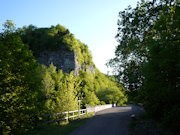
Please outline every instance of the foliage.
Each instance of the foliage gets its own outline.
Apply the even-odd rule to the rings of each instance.
[[[173,135],[173,133],[168,129],[170,128],[163,128],[159,122],[155,120],[150,119],[145,113],[141,114],[140,114],[137,119],[132,119],[129,125],[130,127],[130,134],[133,135],[140,135],[144,134],[157,135]]]
[[[81,84],[80,84],[82,88],[80,92],[80,94],[83,99],[83,105],[87,105],[86,104],[90,105],[107,104],[116,103],[119,105],[123,105],[127,100],[127,98],[125,94],[124,93],[124,87],[109,76],[107,76],[103,74],[97,69],[95,69],[95,74],[93,74],[90,72],[81,71],[79,76],[82,80]]]
[[[95,92],[89,91],[86,89],[84,92],[85,98],[84,96],[83,103],[85,105],[95,105],[93,106],[98,105],[100,104],[100,102],[98,98],[94,93]]]
[[[90,118],[96,114],[92,113],[88,113],[88,114],[81,116],[81,119],[80,120],[76,120],[64,125],[63,124],[59,125],[56,124],[52,125],[47,125],[40,128],[42,129],[34,129],[29,131],[24,135],[48,135],[46,134],[51,135],[66,135],[68,134],[79,127],[85,124],[89,118]]]
[[[10,29],[15,27],[11,21],[7,21],[4,25],[5,28],[4,33],[1,33],[0,42],[0,47],[3,51],[0,52],[0,66],[1,74],[0,78],[1,82],[0,91],[0,130],[1,134],[17,134],[23,132],[29,128],[33,124],[32,117],[37,114],[41,113],[41,109],[43,108],[43,102],[38,102],[43,98],[43,94],[40,90],[39,85],[41,85],[41,79],[39,74],[38,65],[34,57],[33,56],[31,51],[29,51],[28,46],[24,44],[19,36]]]
[[[98,98],[102,101],[103,101],[107,104],[109,104],[113,103],[118,105],[119,106],[125,105],[123,104],[128,101],[127,100],[126,96],[124,96],[124,92],[121,90],[116,86],[110,86],[112,87],[108,87],[99,89],[98,93],[97,94]]]
[[[32,25],[27,26],[29,27],[24,26],[21,30],[21,37],[24,43],[28,44],[33,52],[34,56],[37,58],[39,57],[40,53],[46,50],[56,51],[58,49],[65,49],[71,51],[77,52],[78,56],[78,63],[81,64],[87,65],[91,65],[93,64],[92,59],[92,57],[88,49],[88,46],[82,43],[74,37],[74,35],[69,32],[69,30],[59,24],[55,26],[51,26],[50,28],[38,28]]]
[[[161,1],[155,0],[152,2],[146,1],[148,2],[143,1],[136,6],[135,10],[130,7],[119,13],[120,19],[118,22],[118,30],[117,39],[119,43],[116,49],[115,53],[116,57],[110,60],[108,64],[116,69],[115,71],[119,76],[121,80],[128,89],[128,93],[131,99],[135,100],[134,101],[143,103],[145,109],[150,116],[156,119],[163,121],[162,123],[167,126],[171,123],[171,130],[177,131],[179,123],[177,121],[178,115],[173,111],[176,110],[179,112],[180,104],[179,96],[180,70],[180,65],[179,61],[180,57],[180,46],[179,42],[180,38],[179,19],[180,8],[178,2],[174,0],[159,0]]]
[[[64,73],[56,68],[52,62],[47,68],[45,65],[41,65],[37,63],[33,54],[37,57],[43,51],[47,49],[54,50],[58,48],[65,48],[71,51],[77,51],[79,63],[86,67],[86,65],[93,65],[92,58],[88,46],[75,39],[74,35],[69,33],[69,31],[60,25],[53,26],[50,28],[37,28],[32,25],[18,29],[15,28],[13,21],[9,20],[4,24],[5,30],[0,36],[0,47],[3,51],[0,52],[0,77],[1,81],[0,92],[0,134],[23,134],[29,130],[34,128],[35,124],[35,116],[60,112],[76,110],[78,109],[78,97],[81,97],[82,102],[82,106],[87,105],[96,105],[108,103],[117,103],[121,106],[126,100],[126,96],[124,93],[124,87],[119,83],[115,81],[114,76],[108,76],[101,73],[97,68],[93,74],[88,69],[87,71],[81,70],[79,76],[73,76],[73,70],[70,74]],[[41,123],[45,119],[41,118]]]
[[[63,73],[62,70],[56,71],[56,67],[51,63],[51,65],[47,68],[46,66],[42,65],[41,69],[43,78],[42,83],[42,92],[43,90],[44,94],[46,97],[45,99],[46,113],[54,113],[68,111],[76,110],[78,108],[77,93],[79,89],[79,79],[78,81],[76,76],[75,78],[72,71],[70,74]]]
[[[92,61],[92,57],[89,50],[87,45],[82,43],[74,37],[75,36],[68,31],[70,30],[68,30],[59,24],[55,26],[51,26],[50,28],[38,28],[34,26],[31,25],[27,27],[24,27],[21,29],[25,31],[23,32],[21,36],[23,40],[23,42],[27,43],[33,51],[34,55],[38,58],[39,54],[44,51],[49,49],[50,50],[54,51],[58,49],[64,49],[66,48],[67,50],[77,52],[78,56],[78,64],[82,65],[83,69],[90,65],[94,65]],[[101,86],[105,88],[107,84],[112,82],[104,75],[98,71],[94,74],[88,71],[85,71],[81,70],[79,76],[79,81],[81,81],[80,86],[81,87],[79,93],[78,91],[78,96],[82,98],[83,100],[83,105],[88,104],[95,105],[100,104],[100,102],[97,96],[97,93]],[[121,91],[121,88],[118,90]],[[49,103],[50,106],[50,100],[48,103]],[[110,103],[112,102],[108,102],[106,103]],[[58,88],[57,86],[54,87]],[[117,84],[112,84],[115,85]]]

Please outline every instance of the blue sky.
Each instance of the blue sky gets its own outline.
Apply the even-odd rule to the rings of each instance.
[[[108,59],[110,59],[114,57],[115,48],[118,44],[114,38],[117,32],[117,20],[119,19],[118,15],[119,11],[123,11],[130,4],[133,8],[136,7],[138,0],[0,0],[0,32],[2,29],[2,24],[7,20],[13,20],[17,27],[21,27],[25,25],[27,26],[32,24],[38,27],[50,27],[51,25],[55,25],[59,24],[65,27],[70,30],[70,32],[74,34],[77,39],[84,43],[88,45],[89,49],[91,52],[93,57],[93,61],[98,69],[102,72],[106,74],[109,69],[105,65]]]

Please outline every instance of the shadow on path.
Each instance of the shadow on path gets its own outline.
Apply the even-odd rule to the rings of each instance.
[[[139,114],[143,112],[139,107],[131,105],[126,106],[116,107],[97,112],[95,116],[92,118],[84,125],[70,133],[69,135],[129,135],[129,129],[128,127],[131,119],[131,115],[134,114],[138,115]]]

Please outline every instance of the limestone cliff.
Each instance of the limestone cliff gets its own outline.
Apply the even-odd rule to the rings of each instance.
[[[41,64],[48,66],[52,63],[54,63],[52,64],[58,68],[56,69],[61,69],[66,73],[71,73],[69,72],[74,71],[74,74],[75,76],[79,75],[79,71],[82,70],[86,71],[88,70],[92,72],[93,73],[95,73],[94,66],[92,65],[85,65],[85,63],[84,63],[80,65],[78,62],[78,56],[77,51],[72,51],[65,49],[62,48],[56,51],[53,51],[47,50],[41,53],[37,61]]]
[[[74,75],[78,75],[81,69],[86,71],[89,70],[93,73],[95,72],[91,54],[89,50],[87,45],[83,43],[76,39],[74,35],[67,29],[59,24],[55,26],[51,26],[50,28],[38,28],[34,26],[31,25],[23,29],[24,33],[21,36],[23,43],[29,45],[29,49],[33,51],[33,55],[35,56],[39,63],[49,66],[52,62],[57,68],[58,69],[62,69],[63,71],[64,72],[69,73],[74,70]]]

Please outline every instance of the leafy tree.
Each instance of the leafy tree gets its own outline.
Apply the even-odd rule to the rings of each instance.
[[[84,91],[85,97],[83,99],[83,104],[86,105],[95,105],[93,106],[98,105],[100,104],[100,102],[98,98],[94,93],[95,92],[89,91],[87,90],[85,86]]]
[[[94,91],[94,74],[89,71],[90,70],[86,71],[81,70],[80,72],[80,76],[82,80],[81,86],[84,87],[82,86],[86,86],[89,92],[90,91]]]
[[[159,11],[158,7],[154,8],[155,3],[149,2],[141,2],[143,3],[138,3],[137,7],[133,10],[130,5],[128,8],[121,12],[119,12],[119,16],[120,18],[118,21],[118,32],[116,36],[117,40],[119,44],[116,49],[115,53],[116,57],[115,58],[110,60],[108,64],[108,66],[114,67],[114,71],[119,77],[123,83],[129,91],[131,98],[135,98],[134,97],[142,85],[142,82],[144,77],[142,74],[142,68],[145,62],[147,62],[148,50],[148,48],[147,39],[153,26],[154,21],[158,18],[158,11]]]
[[[102,74],[97,68],[95,74],[93,74],[90,72],[81,71],[79,76],[82,80],[81,85],[82,89],[81,90],[81,94],[80,94],[83,98],[83,104],[85,105],[89,104],[94,105],[102,103],[102,104],[107,103],[105,104],[118,103],[118,105],[123,105],[123,103],[125,103],[127,98],[126,97],[124,93],[124,88],[122,85],[118,85],[118,83],[111,77],[110,76],[111,80],[110,81],[109,76],[104,76],[106,75]],[[97,99],[98,97],[98,101]],[[99,101],[100,99],[100,103]]]
[[[47,66],[42,65],[41,69],[42,79],[42,87],[41,87],[43,94],[44,92],[45,98],[45,104],[46,110],[45,108],[45,113],[54,113],[56,112],[55,107],[55,93],[56,95],[55,86],[55,80],[52,78],[52,74],[55,73],[56,73],[56,68],[51,64],[49,68],[45,67]]]
[[[178,115],[180,106],[179,94],[179,76],[180,72],[179,61],[180,57],[179,53],[180,49],[179,40],[180,40],[179,33],[180,32],[179,27],[180,18],[179,17],[180,8],[178,2],[174,0],[162,0],[158,1],[154,0],[152,2],[148,1],[147,2],[143,1],[137,5],[136,9],[132,9],[130,6],[119,14],[120,18],[118,22],[119,29],[118,27],[117,39],[119,43],[116,49],[115,54],[117,56],[109,61],[109,66],[114,67],[116,73],[124,84],[128,89],[130,98],[137,102],[142,102],[148,114],[153,118],[163,121],[162,123],[167,126],[171,123],[171,128],[174,132],[178,129],[179,119]]]
[[[144,87],[141,92],[145,94],[146,100],[144,100],[146,109],[150,115],[157,119],[161,118],[166,126],[169,126],[169,122],[171,124],[170,128],[175,131],[179,131],[177,125],[180,124],[178,121],[180,120],[178,115],[180,111],[179,108],[180,101],[179,97],[180,93],[179,89],[180,79],[179,77],[180,73],[180,61],[179,63],[180,55],[179,53],[180,49],[180,45],[179,41],[180,39],[179,35],[180,33],[180,29],[179,25],[180,19],[179,15],[180,11],[180,7],[175,4],[169,6],[166,2],[164,6],[163,4],[163,9],[160,13],[159,18],[154,25],[154,31],[153,35],[149,40],[151,44],[149,44],[149,50],[148,63],[144,67],[144,71],[143,71],[145,78]],[[160,109],[161,107],[161,112],[157,114],[156,111]],[[148,74],[148,72],[151,73],[152,74]]]
[[[79,89],[79,87],[78,89],[79,83],[76,77],[73,76],[73,72],[69,73],[71,74],[65,74],[63,79],[64,81],[64,82],[60,90],[61,90],[61,91],[64,95],[65,96],[61,99],[65,99],[65,104],[63,105],[66,105],[65,111],[66,109],[66,111],[75,110],[78,108],[78,100],[77,93]]]
[[[48,67],[42,65],[41,69],[43,78],[42,83],[42,90],[46,96],[45,103],[46,101],[45,107],[46,105],[46,109],[45,113],[54,113],[68,111],[76,110],[78,106],[77,93],[79,90],[79,81],[76,76],[75,78],[72,71],[70,74],[63,73],[62,70],[56,71],[56,67],[55,67],[52,62],[51,65]]]
[[[43,94],[40,90],[41,82],[38,65],[34,57],[33,56],[31,51],[29,51],[28,46],[24,44],[18,34],[14,33],[15,28],[12,21],[7,21],[4,25],[4,33],[1,33],[0,42],[0,47],[3,51],[0,52],[0,60],[1,74],[0,78],[1,82],[0,91],[0,130],[1,134],[16,134],[21,133],[27,130],[32,127],[33,121],[33,116],[40,113],[43,106],[43,102],[38,102],[43,98]]]
[[[111,104],[111,103],[115,104],[115,103],[120,106],[123,105],[124,105],[125,102],[127,102],[127,99],[125,95],[121,89],[116,86],[110,86],[112,87],[107,87],[105,88],[101,87],[98,92],[97,95],[101,102],[102,101],[103,101],[107,104]]]

